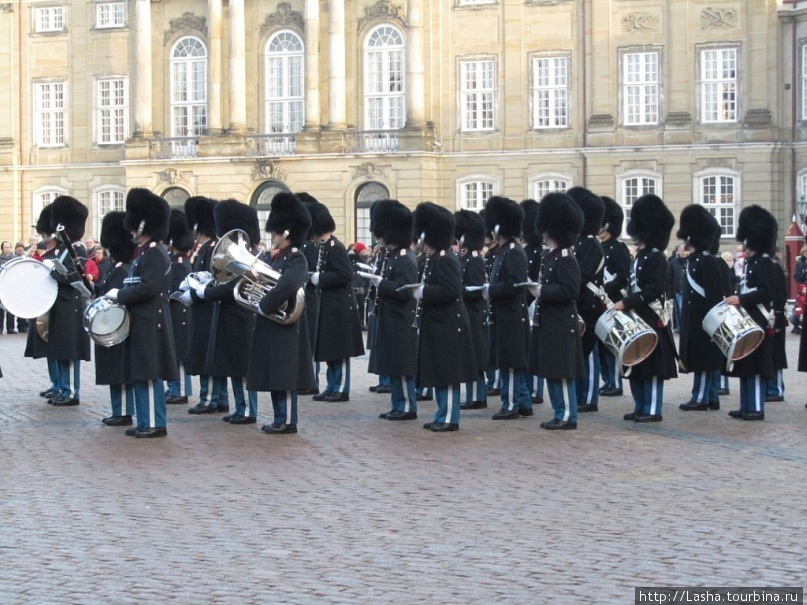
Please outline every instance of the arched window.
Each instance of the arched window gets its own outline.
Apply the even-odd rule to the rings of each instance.
[[[369,182],[360,186],[356,192],[355,213],[355,240],[363,243],[367,245],[374,241],[373,235],[370,229],[370,209],[374,201],[390,198],[390,192],[385,186],[377,182]]]
[[[267,133],[296,133],[303,129],[304,122],[304,96],[305,92],[304,79],[304,47],[301,38],[292,31],[284,30],[275,34],[268,40],[265,50],[265,118]]]
[[[289,192],[290,190],[283,182],[276,180],[268,180],[261,183],[259,187],[254,192],[251,198],[250,203],[257,211],[260,230],[263,232],[268,217],[271,209],[271,201],[277,193],[284,192]],[[257,246],[257,241],[252,243]]]
[[[108,213],[114,211],[125,211],[125,191],[124,187],[118,186],[109,186],[97,189],[94,193],[93,223],[93,234],[95,239],[99,239],[101,234],[101,229],[103,217]]]
[[[572,179],[566,175],[556,174],[541,174],[530,179],[529,186],[529,194],[532,199],[539,201],[548,193],[557,192],[564,192],[571,188]]]
[[[385,24],[374,28],[366,38],[364,50],[364,87],[365,109],[365,130],[396,130],[402,128],[405,122],[405,46],[403,37],[400,31],[392,25]]]
[[[195,37],[184,37],[176,42],[171,52],[170,72],[171,78],[171,137],[191,137],[203,134],[207,127],[207,56],[206,49],[202,41]]]
[[[168,187],[161,195],[169,204],[170,206],[184,210],[184,203],[190,196],[188,192],[184,189],[179,187]]]
[[[694,201],[703,205],[717,220],[721,228],[721,236],[726,237],[735,235],[737,216],[737,209],[740,205],[740,178],[737,172],[726,169],[711,169],[695,175],[694,184]]]
[[[34,191],[32,196],[31,217],[31,224],[35,225],[43,208],[48,204],[52,203],[59,195],[68,195],[68,191],[65,189],[54,187],[44,187]]]
[[[626,229],[630,216],[631,209],[634,202],[640,197],[646,194],[653,194],[661,196],[661,176],[655,173],[630,171],[617,178],[617,194],[620,198],[616,201],[621,204],[624,214],[623,234],[626,234]]]
[[[465,177],[457,182],[457,206],[461,209],[476,211],[482,210],[490,197],[496,194],[498,187],[497,181],[494,177],[479,175]]]

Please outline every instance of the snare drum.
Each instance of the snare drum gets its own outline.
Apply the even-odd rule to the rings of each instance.
[[[766,333],[750,316],[745,309],[739,306],[730,305],[723,301],[713,307],[707,314],[702,323],[703,328],[727,359],[729,368],[732,363],[750,355],[762,344]]]
[[[84,329],[96,343],[106,347],[111,347],[121,343],[129,336],[130,328],[130,313],[124,306],[106,297],[99,297],[89,303],[84,311]]]
[[[58,285],[45,264],[34,259],[21,257],[10,260],[0,268],[0,299],[3,305],[11,314],[24,319],[33,319],[48,312],[56,300],[58,293]]]
[[[608,310],[599,318],[595,327],[595,332],[597,336],[615,357],[620,365],[633,366],[643,361],[652,353],[656,346],[658,337],[655,331],[651,328],[632,310],[618,311],[612,308]]]

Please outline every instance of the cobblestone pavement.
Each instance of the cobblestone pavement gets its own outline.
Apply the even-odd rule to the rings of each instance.
[[[420,427],[434,413],[433,403],[423,403],[417,422],[387,422],[376,417],[389,407],[385,396],[368,393],[366,357],[354,361],[351,402],[323,404],[301,397],[299,435],[265,435],[256,428],[271,418],[268,394],[261,394],[259,425],[229,426],[217,416],[190,416],[186,406],[169,406],[168,438],[137,441],[99,423],[108,412],[107,388],[94,386],[93,364],[83,364],[80,407],[54,409],[36,395],[47,386],[45,361],[23,359],[24,335],[0,335],[0,452],[3,458],[0,539],[0,604],[321,604],[352,603],[437,604],[630,603],[634,586],[806,585],[807,544],[807,375],[786,371],[786,402],[768,404],[765,423],[730,420],[725,411],[737,407],[736,380],[718,412],[681,412],[676,407],[688,399],[689,376],[668,383],[662,424],[638,425],[620,419],[632,406],[628,397],[601,399],[599,413],[582,415],[578,431],[548,433],[537,426],[551,415],[548,403],[537,407],[533,419],[491,422],[498,400],[487,410],[464,412],[459,433],[434,434]],[[795,365],[797,338],[788,336],[791,365]]]

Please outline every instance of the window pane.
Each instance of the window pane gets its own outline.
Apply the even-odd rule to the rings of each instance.
[[[265,53],[266,103],[265,108],[268,133],[298,133],[304,126],[304,48],[301,39],[294,32],[284,31],[276,34],[267,42]]]
[[[364,57],[365,67],[364,71],[365,121],[365,128],[372,130],[392,130],[402,128],[405,122],[405,54],[403,37],[395,27],[385,25],[377,28],[370,33],[365,44]]]
[[[737,76],[737,54],[736,49],[709,49],[701,52],[701,69],[702,73],[701,92],[701,114],[703,122],[735,122],[737,118],[736,80]]]

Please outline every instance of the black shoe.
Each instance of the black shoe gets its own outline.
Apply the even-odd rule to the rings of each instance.
[[[240,415],[232,415],[229,422],[232,425],[238,425],[255,424],[257,420],[255,417],[251,417]]]
[[[679,409],[686,411],[700,411],[709,409],[709,404],[705,403],[698,402],[694,400],[689,401],[679,405]]]
[[[542,404],[545,402],[544,401],[543,397],[531,397],[531,402],[534,404]]]
[[[433,422],[429,428],[433,432],[451,432],[459,430],[459,425],[456,423],[447,423]]]
[[[63,396],[55,399],[49,400],[49,404],[60,407],[72,406],[76,406],[80,403],[78,398],[74,398]]]
[[[222,421],[229,423],[236,415],[234,412],[233,414],[229,414],[222,417]]]
[[[640,423],[661,422],[663,418],[660,414],[653,415],[647,414],[638,415],[634,418],[634,422]]]
[[[378,417],[381,419],[387,419],[390,415],[395,413],[397,411],[395,410],[389,410],[389,411],[381,413]]]
[[[598,412],[598,404],[578,404],[577,409],[578,413],[585,412]]]
[[[18,331],[22,333],[26,333],[28,332],[28,328],[26,327],[18,329],[20,330]]]
[[[51,399],[55,398],[59,396],[60,392],[58,389],[49,389],[47,390],[39,393],[40,397],[42,397],[46,399]]]
[[[417,419],[417,413],[412,412],[393,411],[386,416],[386,420],[396,421],[400,421]]]
[[[101,421],[107,426],[130,426],[134,423],[131,415],[125,415],[123,416],[113,416],[105,418]]]
[[[738,419],[742,419],[745,413],[741,410],[732,410],[728,412],[728,416],[732,418]]]
[[[748,412],[742,415],[742,420],[755,421],[760,421],[764,420],[764,412]]]
[[[187,413],[196,415],[207,414],[213,414],[218,413],[218,407],[216,406],[199,403],[195,406],[189,409]]]
[[[167,436],[167,431],[166,427],[156,427],[152,428],[146,427],[141,427],[136,430],[133,437],[140,438],[151,438],[162,437]]]
[[[496,388],[488,388],[486,392],[487,397],[488,396],[500,396],[501,394],[501,390]]]
[[[12,331],[8,331],[7,334],[16,334],[18,333],[17,330],[10,330]]]
[[[494,420],[505,420],[516,419],[520,418],[520,414],[518,409],[508,410],[503,409],[493,415],[492,418]]]
[[[379,385],[374,385],[369,387],[369,392],[377,392],[377,390],[379,387]]]
[[[296,424],[280,424],[274,423],[270,425],[265,425],[261,427],[261,431],[268,434],[294,434],[298,433]]]
[[[345,402],[350,401],[349,394],[345,393],[335,393],[325,397],[323,401],[330,402]]]
[[[304,389],[298,390],[298,396],[304,396],[317,395],[319,394],[319,390],[317,388],[313,388],[311,389]]]
[[[632,412],[624,415],[623,416],[623,420],[627,421],[631,421],[635,420],[636,417],[640,414],[636,412]]]
[[[424,423],[423,428],[429,430],[430,430],[433,425],[437,423],[434,422],[426,422],[428,423]]]
[[[765,398],[765,402],[781,402],[785,401],[783,396],[774,395],[772,396],[766,396]]]
[[[217,406],[216,409],[216,413],[225,413],[225,414],[229,413],[229,407],[230,406],[227,405],[223,406]]]
[[[619,388],[606,388],[600,390],[599,394],[606,397],[623,396],[623,389]]]
[[[553,418],[552,420],[541,423],[540,427],[549,430],[575,430],[577,427],[577,423],[555,419]]]
[[[431,401],[433,400],[433,396],[418,394],[416,398],[416,401]]]
[[[801,334],[801,329],[799,328],[793,328],[791,331],[792,334],[796,334],[797,335]]]
[[[482,409],[487,408],[487,403],[478,401],[469,401],[461,403],[460,408],[461,410]]]
[[[530,408],[529,409],[525,408],[523,409],[519,408],[518,412],[520,417],[531,417],[534,415],[534,411]]]
[[[312,398],[313,401],[325,401],[327,397],[331,396],[332,393],[326,390],[315,395]]]
[[[166,397],[166,404],[188,404],[188,396],[174,396],[172,397]]]
[[[134,427],[132,428],[126,429],[125,433],[123,433],[127,436],[134,436],[140,427]]]
[[[729,395],[729,389],[720,389],[717,391],[718,395]]]
[[[711,410],[719,410],[720,408],[720,402],[718,401],[716,402],[710,402],[708,405],[708,409]]]
[[[376,393],[381,394],[387,394],[391,393],[391,386],[385,385],[377,386]]]

